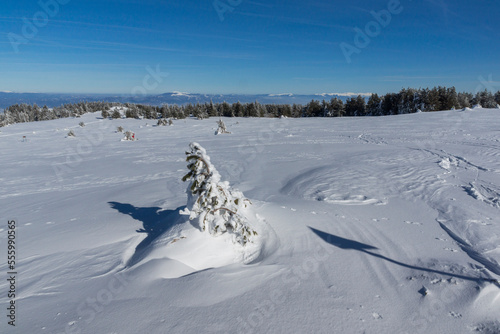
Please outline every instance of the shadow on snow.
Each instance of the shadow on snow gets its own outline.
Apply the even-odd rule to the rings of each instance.
[[[341,249],[350,250],[356,250],[403,267],[415,270],[433,273],[440,275],[449,276],[479,283],[480,282],[490,282],[500,287],[500,285],[498,281],[494,279],[477,277],[471,277],[422,267],[406,264],[382,255],[372,252],[372,250],[379,250],[376,247],[362,243],[353,240],[347,239],[331,234],[309,227],[313,233],[326,242]]]
[[[107,202],[111,207],[119,212],[130,216],[134,219],[142,222],[142,228],[135,231],[138,233],[146,233],[147,235],[145,239],[137,246],[133,255],[126,264],[128,268],[139,262],[149,253],[151,244],[161,235],[177,224],[185,222],[185,217],[180,215],[179,211],[185,208],[185,205],[174,210],[163,210],[158,207],[136,207],[130,204],[127,204],[115,202]]]

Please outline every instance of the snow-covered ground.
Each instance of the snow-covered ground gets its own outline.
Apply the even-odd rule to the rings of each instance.
[[[500,110],[475,109],[372,118],[258,119],[223,119],[232,134],[215,135],[216,119],[174,121],[174,126],[157,126],[146,120],[103,120],[98,113],[77,118],[15,125],[0,129],[1,170],[0,177],[0,276],[1,333],[446,333],[500,333],[500,224]],[[232,244],[228,236],[214,238],[195,227],[180,212],[186,204],[186,184],[180,180],[186,173],[185,151],[193,140],[201,144],[222,176],[252,201],[262,233],[260,243],[246,248]],[[8,326],[7,236],[8,220],[16,219],[16,327]],[[122,141],[124,134],[115,132],[118,125],[135,133],[136,141]],[[260,255],[252,261],[245,261],[247,253]],[[71,128],[75,138],[65,138]]]

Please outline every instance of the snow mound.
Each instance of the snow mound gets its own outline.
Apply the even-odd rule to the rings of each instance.
[[[275,251],[279,244],[276,234],[263,218],[255,214],[253,216],[252,225],[258,232],[258,236],[244,246],[238,243],[234,243],[232,235],[227,233],[214,237],[200,230],[199,226],[193,226],[181,209],[178,214],[172,213],[169,218],[173,219],[172,226],[157,236],[151,233],[139,242],[128,249],[124,261],[125,267],[146,280],[176,278],[211,268],[218,268],[238,263],[249,264],[259,262]]]

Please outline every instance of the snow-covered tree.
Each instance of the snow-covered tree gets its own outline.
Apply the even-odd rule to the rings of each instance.
[[[76,136],[73,130],[70,130],[67,135],[69,137],[75,137]]]
[[[221,134],[231,134],[231,132],[227,131],[227,130],[226,126],[222,120],[218,120],[220,121],[217,121],[218,127],[215,133],[216,135]]]
[[[121,113],[116,109],[115,109],[111,116],[113,119],[117,119],[121,118]]]
[[[250,225],[249,221],[245,215],[246,208],[251,204],[249,200],[245,199],[243,194],[239,191],[232,189],[227,181],[222,182],[220,175],[210,161],[205,149],[199,144],[194,142],[190,144],[190,151],[186,153],[189,172],[181,179],[185,182],[190,181],[187,189],[188,197],[187,208],[190,214],[190,220],[197,220],[201,229],[209,232],[213,237],[228,232],[234,235],[233,241],[244,245],[251,240],[257,233]]]
[[[116,131],[121,133],[125,130],[124,129],[122,126],[118,126]]]
[[[84,122],[80,122],[79,125],[81,127],[85,127],[85,123]]]
[[[123,140],[130,141],[134,141],[136,140],[135,133],[134,133],[130,131],[126,131],[125,134],[125,138],[121,139]]]
[[[157,125],[159,126],[163,126],[172,125],[170,124],[171,120],[170,119],[170,123],[166,118],[162,118],[158,120]]]
[[[367,114],[373,116],[378,116],[382,115],[382,99],[375,93],[376,94],[372,94],[368,101],[366,108],[367,110]]]

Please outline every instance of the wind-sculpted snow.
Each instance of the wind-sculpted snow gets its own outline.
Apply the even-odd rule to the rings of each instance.
[[[500,300],[500,167],[499,110],[476,109],[372,118],[272,119],[233,118],[224,120],[231,135],[214,137],[215,120],[174,120],[172,126],[157,126],[140,119],[102,120],[99,112],[74,119],[18,124],[0,129],[1,172],[0,213],[6,220],[0,227],[0,272],[7,273],[6,257],[7,219],[17,219],[19,241],[18,288],[19,333],[438,333],[498,332]],[[227,233],[214,238],[188,219],[186,185],[180,180],[186,173],[185,149],[193,140],[206,148],[222,179],[226,180],[252,202],[251,222],[260,235],[256,244],[235,245]],[[0,305],[7,305],[7,280],[0,281]],[[138,141],[123,141],[118,126],[135,134]],[[64,138],[71,128],[76,137]]]
[[[381,197],[380,185],[376,179],[369,171],[361,169],[356,169],[342,170],[341,166],[330,165],[313,169],[304,172],[287,182],[282,189],[283,194],[301,197],[310,200],[322,201],[333,204],[346,205],[380,205],[385,204],[383,194]],[[362,182],[358,181],[365,180]]]

